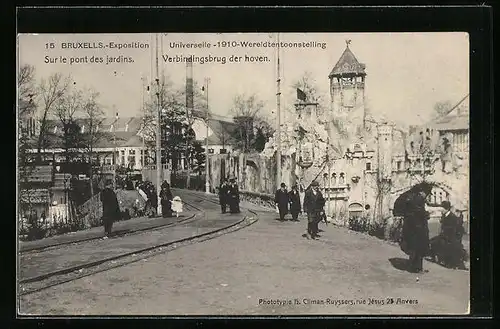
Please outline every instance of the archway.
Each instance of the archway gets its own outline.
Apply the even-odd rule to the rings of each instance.
[[[362,216],[363,212],[363,206],[359,203],[351,203],[348,207],[348,212],[349,218],[359,218]]]
[[[256,163],[252,160],[247,160],[246,162],[245,173],[245,180],[244,184],[246,190],[254,192],[259,191],[260,187],[260,176],[259,169]]]

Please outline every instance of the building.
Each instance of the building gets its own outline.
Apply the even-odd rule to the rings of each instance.
[[[451,151],[455,157],[467,158],[468,148],[468,110],[457,106],[445,116],[434,121],[426,127],[408,130],[387,121],[375,120],[366,108],[365,95],[365,83],[368,76],[366,66],[357,59],[348,45],[328,75],[330,90],[330,109],[320,116],[317,112],[318,104],[301,99],[297,101],[295,117],[289,118],[281,130],[281,181],[290,186],[297,183],[304,191],[314,179],[319,182],[327,201],[325,209],[330,217],[346,224],[350,217],[365,216],[373,219],[390,217],[394,201],[402,193],[418,182],[425,179],[436,184],[428,203],[438,205],[441,201],[453,199],[452,203],[463,211],[468,209],[468,184],[468,167],[466,161],[449,166],[447,157]],[[217,180],[221,172],[234,173],[238,179],[241,190],[269,199],[277,188],[276,173],[277,134],[267,142],[265,150],[261,154],[219,155],[210,159],[212,180]]]
[[[153,153],[146,147],[147,137],[142,134],[142,117],[129,117],[127,118],[104,118],[98,126],[94,127],[96,140],[92,150],[94,163],[106,168],[115,164],[131,169],[143,170],[146,166],[157,163]],[[235,126],[232,122],[212,116],[209,120],[208,135],[209,154],[218,154],[232,151],[234,143],[231,133]],[[48,131],[45,146],[41,151],[43,160],[59,162],[64,162],[63,133],[63,126],[59,120],[47,120]],[[31,140],[31,145],[36,145],[39,134],[39,128],[38,121],[31,115],[21,120],[23,128]],[[192,127],[196,140],[200,142],[204,150],[207,131],[205,120],[198,117],[194,121]],[[82,134],[88,133],[89,125],[89,120],[78,118],[77,123]],[[77,151],[81,157],[89,155],[89,149],[82,148]],[[179,166],[186,168],[184,156],[179,159]],[[35,146],[28,151],[34,153],[39,152]]]

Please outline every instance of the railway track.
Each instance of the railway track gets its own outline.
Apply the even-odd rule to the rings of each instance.
[[[174,240],[156,244],[142,248],[88,262],[51,271],[38,275],[24,278],[18,281],[20,290],[19,295],[22,296],[32,294],[64,283],[69,282],[101,272],[120,267],[151,257],[158,254],[170,251],[189,244],[196,243],[216,238],[216,237],[236,231],[254,223],[258,220],[254,211],[247,209],[244,217],[234,221],[228,225],[208,230],[205,232],[180,238]],[[154,229],[151,228],[147,231],[160,231],[165,228],[174,226],[178,226],[189,221],[190,224],[200,221],[206,218],[206,212],[204,216],[197,214],[189,219],[185,219],[180,223],[176,223],[172,225]],[[218,206],[218,202],[214,201],[213,199],[196,196],[187,196],[186,199],[194,198],[198,199],[200,203],[208,203],[213,205],[213,207]],[[193,204],[192,201],[183,201],[187,204],[202,211],[199,207]],[[147,233],[144,230],[140,233]],[[124,236],[119,239],[128,237]]]
[[[58,248],[64,247],[70,245],[74,245],[83,243],[102,239],[104,236],[104,234],[95,236],[74,240],[66,241],[43,246],[22,248],[19,252],[21,255],[51,250]],[[175,226],[181,224],[194,218],[197,214],[193,214],[186,217],[176,219],[172,222],[160,224],[142,228],[131,230],[117,230],[115,236],[122,237],[154,230]],[[202,211],[202,209],[190,204],[183,202],[187,206],[197,211]]]

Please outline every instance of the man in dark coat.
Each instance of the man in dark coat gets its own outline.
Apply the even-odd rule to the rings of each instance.
[[[290,207],[289,207],[291,215],[292,215],[292,221],[299,221],[298,216],[299,215],[301,211],[300,196],[297,185],[292,185],[292,189],[289,193],[289,203]]]
[[[158,205],[158,195],[155,186],[152,184],[150,184],[149,189],[149,194],[148,199],[149,197],[151,204],[150,202],[151,208],[151,212],[149,217],[156,217],[157,213]]]
[[[289,202],[288,193],[286,189],[286,185],[285,183],[281,183],[280,187],[281,188],[276,191],[275,196],[275,204],[278,209],[279,213],[280,221],[285,221],[285,216],[288,212],[288,204]]]
[[[219,187],[219,202],[221,207],[221,211],[223,214],[226,213],[227,209],[228,188],[228,185],[226,179],[223,179]]]
[[[393,211],[395,216],[403,216],[402,236],[400,242],[400,247],[409,257],[410,271],[416,273],[423,272],[423,257],[429,253],[429,231],[428,226],[429,214],[425,209],[426,200],[432,189],[432,185],[425,182],[416,185],[407,192],[402,195],[396,200]]]
[[[321,193],[319,189],[319,184],[316,180],[311,183],[311,186],[305,193],[303,209],[307,214],[308,220],[307,233],[306,235],[309,240],[311,238],[314,239],[317,237],[318,229],[318,224],[324,214],[324,210],[325,200]]]
[[[172,216],[171,203],[171,202],[173,198],[170,188],[170,186],[166,180],[162,183],[160,195],[162,211],[162,217],[165,218],[170,217]]]
[[[441,231],[439,235],[430,240],[431,251],[430,253],[433,258],[439,257],[439,260],[443,262],[446,267],[464,269],[465,267],[464,261],[465,255],[465,251],[463,247],[462,240],[465,231],[463,225],[463,216],[460,214],[456,214],[449,201],[443,201],[442,206],[444,210],[441,220]]]
[[[110,236],[112,229],[113,222],[117,221],[121,218],[121,214],[117,197],[113,189],[113,185],[112,180],[107,180],[105,188],[101,191],[100,198],[102,203],[103,217],[103,221],[106,237]]]
[[[228,201],[230,208],[230,212],[233,213],[238,213],[240,212],[239,205],[239,190],[235,178],[231,178],[228,190]]]

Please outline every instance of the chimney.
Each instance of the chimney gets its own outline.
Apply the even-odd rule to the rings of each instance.
[[[191,60],[186,61],[186,108],[188,120],[191,115],[192,115],[194,107],[194,96],[193,75],[193,64]]]

